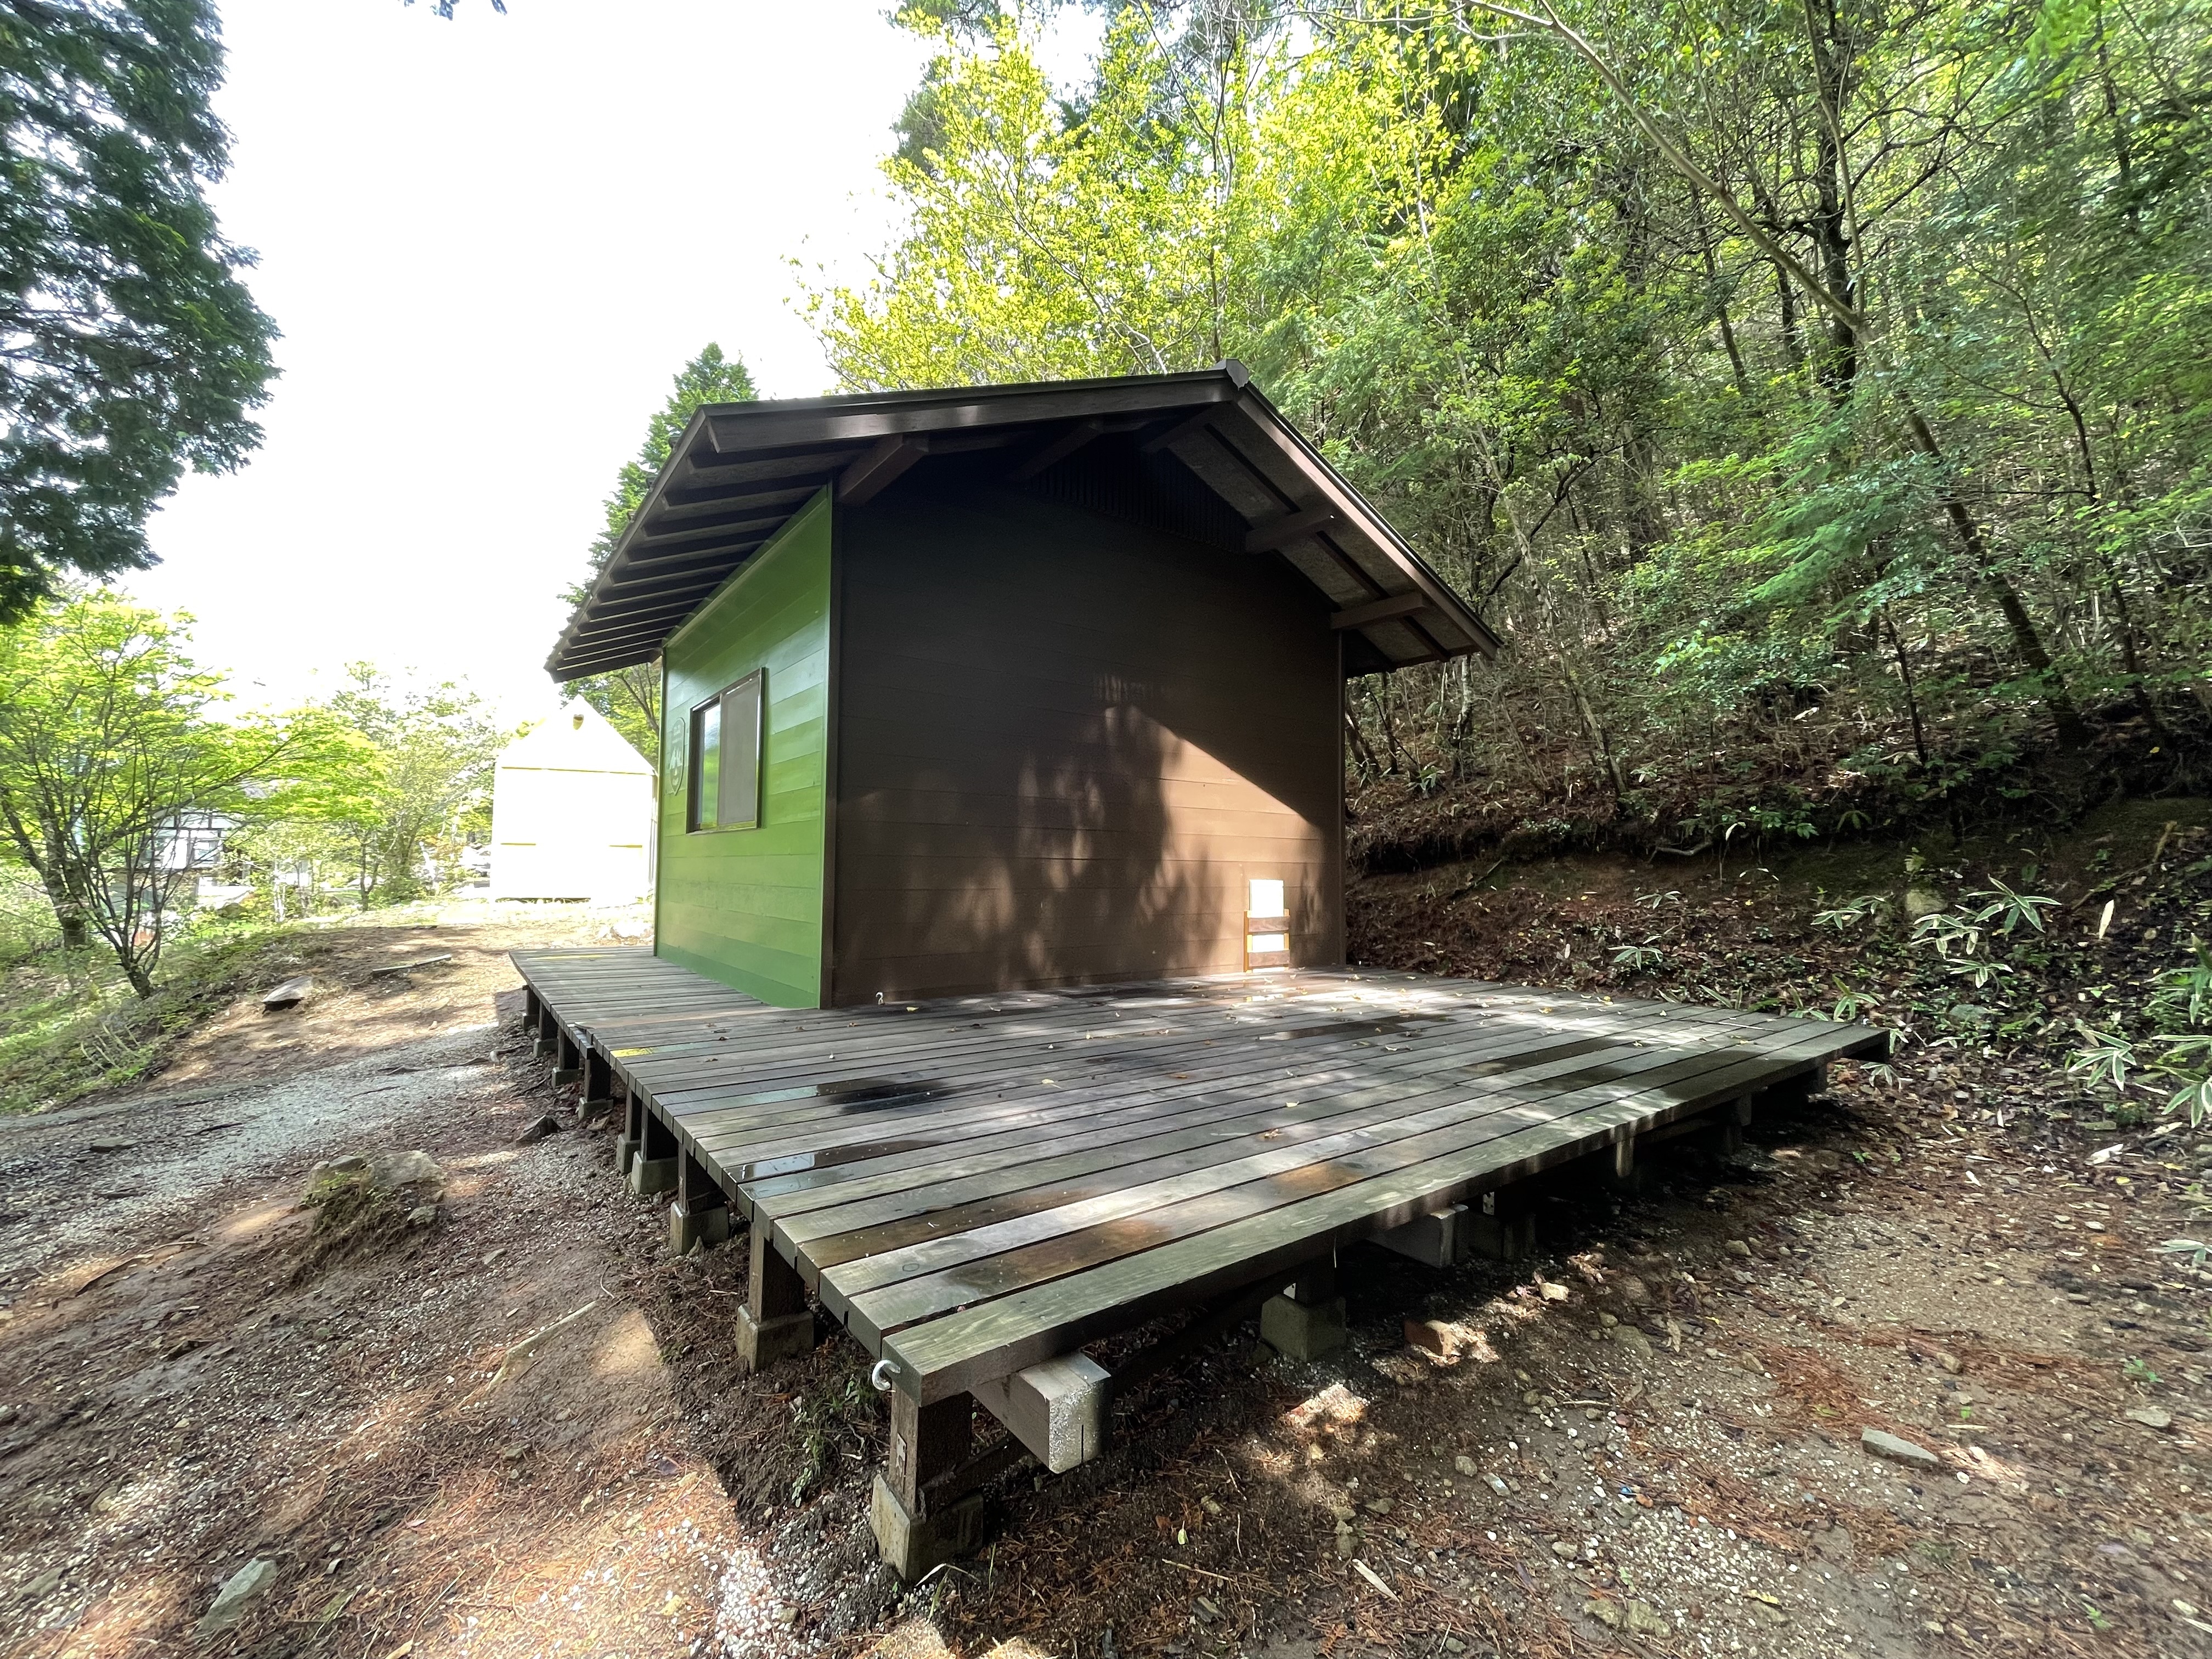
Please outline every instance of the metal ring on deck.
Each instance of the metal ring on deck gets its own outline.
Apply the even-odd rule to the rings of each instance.
[[[888,1358],[878,1360],[869,1374],[869,1382],[878,1392],[890,1393],[894,1386],[892,1379],[898,1374],[899,1368],[896,1362]]]

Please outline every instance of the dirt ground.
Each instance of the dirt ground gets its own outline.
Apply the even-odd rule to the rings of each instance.
[[[1066,1477],[1013,1474],[992,1489],[989,1548],[909,1590],[875,1565],[864,1513],[883,1420],[856,1348],[831,1336],[805,1361],[750,1379],[729,1364],[744,1246],[671,1259],[660,1211],[623,1194],[604,1131],[583,1129],[522,1036],[501,951],[541,935],[616,938],[614,927],[456,916],[447,926],[341,939],[312,967],[332,988],[299,1018],[240,1007],[191,1042],[153,1092],[0,1124],[0,1647],[21,1655],[747,1656],[934,1651],[1158,1654],[2212,1655],[2212,1419],[2205,1409],[2208,1275],[2158,1245],[2196,1232],[2212,1136],[2111,1130],[2062,1071],[1965,1043],[1908,1048],[1888,1073],[1841,1066],[1832,1096],[1755,1127],[1745,1153],[1653,1159],[1643,1191],[1617,1194],[1571,1169],[1548,1179],[1535,1259],[1437,1273],[1364,1246],[1345,1257],[1353,1341],[1326,1364],[1293,1366],[1238,1331],[1121,1400],[1110,1452]],[[419,1148],[441,1175],[347,1215],[299,1206],[318,1160]],[[234,1628],[194,1637],[220,1586],[253,1560],[272,1571]],[[367,968],[451,950],[454,964],[370,980]],[[1439,944],[1461,972],[1484,965],[1471,929]],[[1869,1429],[1911,1443],[1904,1462],[1864,1448]]]

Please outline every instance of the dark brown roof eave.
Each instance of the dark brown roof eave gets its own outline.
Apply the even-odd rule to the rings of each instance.
[[[1231,362],[1190,374],[989,387],[951,388],[708,406],[695,412],[608,563],[565,627],[545,665],[561,681],[652,661],[669,637],[826,484],[849,502],[884,488],[926,455],[1015,446],[1025,434],[1039,435],[1026,457],[1047,456],[1079,427],[1119,430],[1158,427],[1144,441],[1194,464],[1192,446],[1211,434],[1267,487],[1267,507],[1254,533],[1276,524],[1293,540],[1312,522],[1328,525],[1326,538],[1309,544],[1354,571],[1365,598],[1419,599],[1364,628],[1380,654],[1399,664],[1498,649],[1497,637],[1252,384],[1243,365]],[[1242,410],[1230,423],[1275,457],[1247,455],[1219,431],[1220,410]],[[1379,641],[1396,621],[1421,650],[1395,656]],[[1349,560],[1337,543],[1364,550]]]

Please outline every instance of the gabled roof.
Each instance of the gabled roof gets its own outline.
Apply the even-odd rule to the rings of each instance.
[[[1004,452],[999,483],[1018,488],[1079,462],[1093,441],[1113,435],[1144,455],[1171,455],[1235,515],[1246,550],[1283,557],[1320,590],[1347,636],[1347,665],[1358,672],[1498,649],[1497,638],[1349,483],[1312,449],[1252,382],[1243,366],[1232,361],[1199,373],[986,387],[965,387],[705,406],[695,412],[611,561],[564,629],[546,665],[558,681],[650,661],[670,635],[824,485],[856,507],[933,458]]]
[[[566,702],[558,713],[534,725],[500,753],[495,763],[497,768],[651,776],[651,767],[607,719],[586,702]]]

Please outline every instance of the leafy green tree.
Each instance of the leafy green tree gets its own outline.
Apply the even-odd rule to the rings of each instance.
[[[2212,779],[2212,382],[2197,349],[2212,302],[2212,14],[2184,0],[2123,10],[2104,0],[1701,2],[1625,9],[1583,0],[1486,0],[1457,9],[1349,0],[1301,8],[1296,35],[1266,0],[1113,1],[1091,86],[1064,100],[1035,62],[1035,15],[904,20],[939,45],[884,172],[905,215],[871,283],[816,292],[811,313],[834,367],[854,388],[1179,368],[1237,355],[1514,646],[1497,664],[1412,668],[1352,687],[1348,740],[1364,837],[1438,811],[1473,843],[1524,833],[1697,848],[1844,832],[2039,794],[2037,815],[2076,807],[2119,781],[2170,790]]]
[[[38,877],[69,950],[104,941],[138,996],[150,996],[161,947],[177,923],[179,896],[200,872],[181,854],[182,832],[197,816],[230,828],[283,815],[347,769],[347,740],[317,716],[228,722],[216,717],[225,696],[220,677],[196,665],[188,654],[187,618],[161,615],[100,590],[45,603],[0,635],[0,830],[10,854]]]
[[[592,545],[586,578],[565,591],[562,597],[572,607],[584,603],[592,582],[605,568],[691,416],[702,405],[755,400],[759,394],[742,358],[726,356],[718,343],[709,343],[675,376],[668,399],[652,417],[636,458],[623,465],[604,507],[604,526]],[[657,769],[659,738],[659,675],[656,665],[644,665],[573,681],[567,689],[606,716],[622,735]]]
[[[1034,21],[1005,18],[961,32],[915,10],[900,20],[939,46],[926,77],[927,103],[908,107],[905,141],[883,169],[906,211],[907,228],[865,289],[823,289],[811,295],[808,311],[840,379],[854,389],[1164,372],[1219,359],[1237,299],[1224,245],[1233,234],[1234,179],[1248,132],[1242,109],[1224,111],[1208,135],[1162,115],[1180,106],[1177,66],[1136,7],[1110,22],[1095,88],[1080,107],[1064,105],[1036,58]]]
[[[234,467],[261,438],[248,412],[264,401],[275,330],[240,279],[252,256],[224,239],[204,191],[227,167],[228,136],[209,107],[223,63],[212,0],[16,0],[0,13],[0,137],[6,160],[0,207],[0,622],[21,615],[68,570],[101,574],[149,565],[145,520],[187,469],[214,472]]]
[[[316,801],[316,811],[293,818],[295,826],[311,825],[343,851],[360,907],[404,902],[420,896],[451,876],[464,845],[488,830],[493,769],[498,754],[517,733],[498,723],[481,697],[455,681],[423,684],[402,682],[363,661],[347,665],[349,684],[320,704],[320,712],[351,735],[361,759],[349,780]]]

